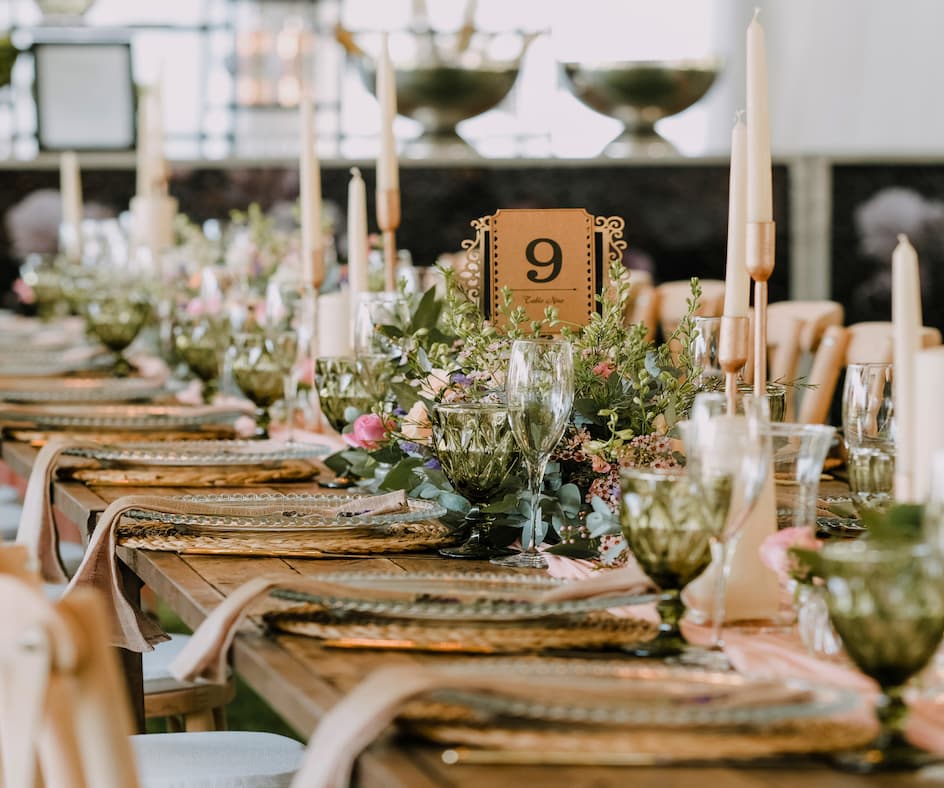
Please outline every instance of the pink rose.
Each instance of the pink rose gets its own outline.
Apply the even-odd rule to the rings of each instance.
[[[615,371],[616,367],[614,363],[610,361],[601,361],[593,367],[593,373],[605,379],[609,378],[611,374]]]
[[[788,552],[793,548],[817,551],[822,547],[822,542],[816,538],[812,529],[807,527],[791,527],[777,531],[766,538],[762,543],[759,549],[759,555],[762,562],[777,575],[781,582],[786,583],[791,577],[795,562]]]
[[[385,423],[378,414],[363,414],[354,421],[353,431],[342,436],[346,443],[351,446],[371,451],[378,449],[389,431],[395,426],[391,419]]]
[[[29,305],[35,303],[36,299],[34,290],[21,278],[17,278],[13,284],[12,288],[17,297],[22,304]]]

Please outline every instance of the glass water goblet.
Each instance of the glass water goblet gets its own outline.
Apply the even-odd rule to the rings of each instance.
[[[818,493],[824,462],[837,431],[833,426],[796,423],[772,423],[765,430],[772,444],[773,470],[778,490],[777,524],[780,529],[790,527],[815,528]]]
[[[318,357],[315,362],[315,386],[321,411],[332,428],[339,434],[360,415],[370,412],[376,401],[366,389],[360,372],[359,360],[353,357],[326,357]],[[353,480],[345,476],[339,476],[330,481],[318,482],[322,486],[334,489],[344,489],[353,486]]]
[[[233,361],[233,376],[240,389],[257,407],[256,417],[257,437],[268,438],[271,419],[269,408],[284,395],[284,377],[287,367],[293,363],[297,351],[295,335],[291,332],[282,332],[274,335],[259,333],[240,333],[235,336],[236,355]]]
[[[713,390],[723,386],[724,373],[718,357],[722,317],[695,317],[695,333],[692,339],[691,348],[692,360],[696,369],[696,385],[702,389]]]
[[[893,399],[893,365],[889,363],[853,364],[847,366],[842,401],[842,419],[847,458],[847,471],[852,498],[857,508],[865,507],[883,509],[891,505],[894,488],[895,460],[895,415]]]
[[[88,328],[94,336],[114,354],[113,373],[119,377],[128,376],[133,371],[133,367],[123,354],[135,339],[150,316],[150,304],[148,298],[143,294],[134,290],[112,289],[91,294],[85,305],[85,316]]]
[[[850,658],[863,673],[876,681],[882,692],[876,710],[881,729],[875,740],[860,750],[838,754],[835,758],[837,764],[852,771],[867,772],[921,768],[935,759],[907,742],[903,733],[907,710],[903,697],[904,685],[927,665],[944,636],[944,557],[930,545],[911,542],[893,544],[860,540],[832,542],[822,550],[828,608],[831,620]]]
[[[622,497],[621,514],[622,532],[633,555],[643,570],[660,589],[660,598],[657,607],[661,620],[657,636],[650,641],[628,646],[626,650],[637,656],[658,658],[683,656],[694,649],[683,636],[678,625],[686,609],[681,597],[682,590],[708,567],[712,560],[711,541],[722,529],[728,513],[732,490],[731,477],[715,479],[714,490],[704,490],[685,472],[626,469],[621,472]]]
[[[486,559],[512,552],[502,548],[496,548],[488,543],[489,518],[481,509],[502,487],[516,468],[518,457],[517,445],[509,424],[506,405],[499,403],[441,403],[434,407],[431,420],[433,449],[445,475],[456,491],[470,501],[471,507],[463,522],[469,529],[468,539],[460,546],[439,549],[440,554],[453,558]]]
[[[735,552],[747,521],[754,509],[771,467],[771,439],[769,433],[769,403],[766,397],[743,396],[740,403],[741,415],[729,416],[727,412],[727,397],[722,393],[706,393],[696,395],[690,417],[683,432],[688,472],[696,487],[706,491],[706,498],[723,494],[724,487],[731,486],[730,507],[726,517],[717,523],[720,527],[709,535],[716,546],[719,563],[712,607],[712,643],[715,650],[722,649],[727,587]]]
[[[201,382],[201,396],[204,403],[209,403],[218,390],[222,367],[223,356],[229,344],[229,337],[222,320],[209,317],[200,317],[176,324],[173,329],[174,347],[178,356]]]
[[[546,339],[514,340],[506,381],[506,399],[510,426],[527,468],[531,506],[530,519],[522,536],[523,551],[508,557],[492,559],[492,563],[508,567],[527,568],[543,568],[547,566],[546,558],[536,550],[544,535],[541,501],[544,474],[549,457],[560,441],[570,419],[574,396],[574,373],[571,344],[565,341]]]
[[[386,399],[389,393],[389,384],[396,364],[402,353],[402,348],[396,338],[387,334],[406,330],[410,322],[410,302],[398,293],[362,293],[355,308],[354,323],[354,350],[367,376],[365,383],[378,402]]]

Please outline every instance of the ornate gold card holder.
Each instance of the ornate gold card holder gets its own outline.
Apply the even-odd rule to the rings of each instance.
[[[556,307],[559,319],[558,330],[565,325],[585,325],[600,306],[597,299],[606,286],[610,264],[621,260],[627,245],[623,238],[624,220],[620,217],[593,216],[583,209],[501,209],[494,214],[471,221],[476,238],[461,242],[466,254],[465,264],[458,273],[459,284],[471,299],[478,301],[486,319],[498,323],[504,319],[497,309],[502,303],[502,289],[510,288],[514,305],[524,308],[528,320],[541,321],[548,306]]]

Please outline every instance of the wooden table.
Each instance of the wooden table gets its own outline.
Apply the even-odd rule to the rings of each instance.
[[[927,785],[914,777],[893,775],[865,777],[841,773],[801,759],[789,768],[697,768],[445,765],[441,759],[442,748],[398,739],[393,733],[373,746],[358,762],[357,784],[401,788],[432,788],[436,786],[540,786],[544,788],[594,787],[675,788],[682,786],[738,788],[807,788],[811,785],[837,787]],[[257,619],[251,619],[237,637],[233,649],[234,670],[302,736],[308,737],[326,711],[373,669],[388,665],[454,660],[459,657],[383,651],[325,649],[315,639],[286,635],[272,637],[263,634]],[[341,570],[380,572],[432,572],[491,568],[489,564],[444,559],[432,554],[379,558],[319,559],[195,556],[120,548],[120,558],[134,574],[169,605],[190,627],[197,627],[227,593],[250,577],[261,575],[310,576]],[[141,492],[142,488],[109,487],[89,488],[73,482],[58,482],[53,489],[57,509],[87,533],[107,503],[122,495]],[[36,449],[10,442],[3,444],[3,457],[19,475],[28,473]],[[178,494],[196,490],[147,487],[148,494]],[[252,489],[301,491],[313,485],[295,484]]]

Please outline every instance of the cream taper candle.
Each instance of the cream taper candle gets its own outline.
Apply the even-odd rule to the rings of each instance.
[[[732,133],[729,185],[729,204],[725,296],[723,314],[730,317],[747,317],[749,308],[750,277],[746,265],[746,241],[745,228],[746,224],[747,148],[747,129],[743,117],[743,113],[739,112]]]
[[[913,414],[913,423],[920,426],[915,431],[915,440],[913,458],[912,494],[908,500],[920,503],[926,502],[930,491],[931,465],[934,454],[944,448],[944,412],[941,408],[941,393],[944,389],[944,345],[917,351],[914,355],[915,362],[914,393],[908,403]],[[896,484],[895,497],[898,501],[898,465],[902,458],[902,450],[896,446]],[[896,414],[896,429],[900,426]],[[898,373],[896,361],[896,383]],[[899,407],[896,399],[896,413]]]
[[[62,221],[66,231],[62,239],[64,246],[63,251],[69,260],[78,261],[81,256],[81,224],[83,213],[83,205],[80,172],[78,158],[75,152],[62,153],[60,160],[60,190]]]
[[[914,476],[920,462],[928,459],[915,457],[919,421],[923,418],[916,410],[916,359],[919,348],[921,328],[923,323],[918,260],[917,252],[904,234],[898,236],[899,242],[892,255],[892,302],[894,375],[893,382],[893,394],[895,406],[895,440],[896,448],[895,483],[895,500],[902,502],[920,501],[914,483]]]
[[[302,262],[302,274],[306,282],[313,283],[316,289],[324,279],[323,262],[322,207],[320,163],[317,154],[312,97],[306,87],[302,94],[299,106],[300,112],[300,146],[301,150],[299,167]]]
[[[384,33],[380,55],[377,65],[376,92],[381,112],[380,145],[377,168],[377,182],[376,187],[378,193],[399,189],[398,161],[393,127],[397,112],[397,102],[395,76],[389,53],[387,35]]]
[[[348,279],[351,303],[356,304],[360,293],[365,292],[369,289],[368,278],[368,249],[367,226],[366,188],[359,169],[355,166],[351,171],[352,177],[349,184],[347,228],[348,244]]]
[[[769,222],[773,220],[771,158],[768,107],[768,83],[764,31],[758,20],[758,8],[747,30],[747,209],[746,218],[748,222]]]

